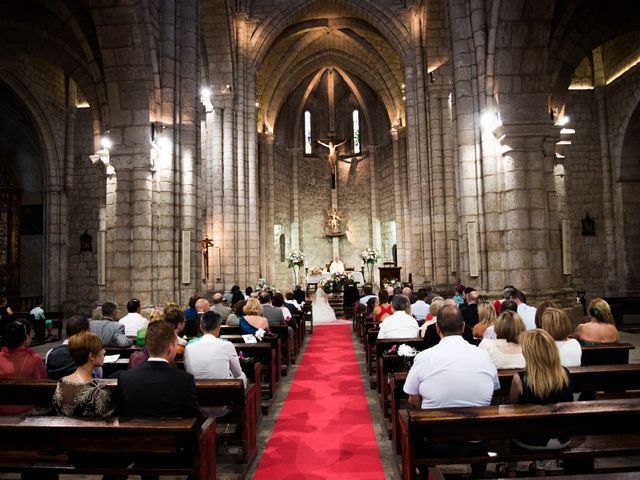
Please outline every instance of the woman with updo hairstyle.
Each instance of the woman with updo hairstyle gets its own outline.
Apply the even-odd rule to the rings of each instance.
[[[243,309],[246,303],[245,300],[240,300],[233,306],[233,311],[227,318],[225,325],[234,326],[239,326],[239,318],[243,316]]]
[[[472,333],[474,338],[495,338],[493,326],[497,317],[494,306],[490,301],[484,300],[477,302],[478,322],[473,328]],[[493,327],[488,335],[484,335],[489,327]]]
[[[33,331],[30,322],[23,319],[11,322],[5,327],[4,346],[0,354],[0,378],[25,378],[42,379],[47,378],[47,375],[44,363],[36,352],[29,347],[31,342]],[[29,412],[33,409],[33,405],[4,405],[0,407],[0,415],[21,415]]]
[[[579,342],[575,339],[570,339],[572,327],[572,323],[568,316],[562,309],[556,308],[546,308],[542,316],[542,329],[549,333],[554,340],[558,348],[562,366],[567,367],[580,366],[582,350]]]
[[[577,326],[573,334],[573,338],[577,339],[581,345],[587,346],[605,343],[615,343],[619,341],[619,334],[614,321],[609,304],[601,298],[595,298],[589,303],[588,313],[590,321]]]
[[[58,383],[53,399],[53,403],[58,413],[71,417],[79,417],[100,418],[110,416],[114,410],[114,404],[110,392],[92,375],[93,369],[103,365],[105,353],[100,337],[88,331],[83,331],[69,338],[69,352],[77,367],[75,372],[61,379]]]
[[[239,318],[240,334],[254,334],[259,329],[268,330],[268,320],[262,316],[263,310],[262,306],[257,298],[251,298],[248,299],[243,308],[243,316]]]
[[[553,403],[573,401],[573,391],[571,377],[567,369],[561,365],[559,353],[554,340],[546,331],[539,329],[524,331],[520,336],[519,340],[526,363],[525,370],[515,374],[512,380],[509,399],[511,403],[543,405]],[[570,443],[571,438],[567,436],[559,438],[532,438],[513,439],[514,443],[523,448],[531,450],[556,450],[564,448]],[[544,468],[544,461],[533,463],[536,469]],[[510,468],[515,474],[515,464],[511,463]],[[531,432],[535,434],[535,428]]]
[[[373,322],[378,323],[380,322],[375,322],[375,318],[374,314],[375,310],[379,304],[379,300],[378,297],[372,297],[367,300],[365,314],[364,319],[365,317],[365,322]]]
[[[496,339],[489,339],[485,338],[479,343],[479,348],[486,350],[489,354],[494,364],[498,369],[507,368],[525,368],[525,361],[521,347],[518,342],[518,338],[526,329],[522,318],[515,312],[511,310],[504,310],[497,318],[494,326]]]

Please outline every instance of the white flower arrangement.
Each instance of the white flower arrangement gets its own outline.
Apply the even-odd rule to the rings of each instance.
[[[375,248],[371,247],[367,247],[359,253],[361,260],[366,264],[372,264],[376,263],[379,259],[379,254]]]
[[[401,344],[398,349],[398,355],[400,356],[409,357],[413,357],[418,353],[416,349],[406,344]]]
[[[388,278],[390,279],[386,279],[383,283],[383,288],[391,287],[395,289],[396,288],[402,288],[403,286],[402,282],[400,282],[400,280],[396,278]]]
[[[323,268],[316,265],[313,265],[313,266],[309,268],[308,273],[310,275],[318,275],[322,274],[324,270]]]
[[[303,266],[305,257],[302,252],[295,250],[288,255],[286,259],[288,262],[288,267],[290,268]]]

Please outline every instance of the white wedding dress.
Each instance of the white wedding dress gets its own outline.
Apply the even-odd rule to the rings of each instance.
[[[329,303],[326,295],[322,288],[317,288],[312,304],[312,312],[314,325],[318,324],[334,322],[336,321],[336,316],[333,309]]]

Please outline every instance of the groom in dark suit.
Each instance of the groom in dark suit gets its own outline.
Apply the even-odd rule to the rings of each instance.
[[[149,353],[149,359],[137,368],[121,372],[118,380],[117,399],[121,415],[131,417],[171,417],[200,418],[200,412],[196,392],[194,376],[169,364],[175,359],[177,344],[177,338],[172,326],[165,322],[159,321],[150,324],[147,329],[146,338],[146,347]]]

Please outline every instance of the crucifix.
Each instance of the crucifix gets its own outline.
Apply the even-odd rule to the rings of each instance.
[[[203,261],[206,279],[209,279],[209,260],[208,262],[209,254],[209,248],[215,244],[211,241],[206,234],[205,237],[201,242],[202,246],[202,251]]]

